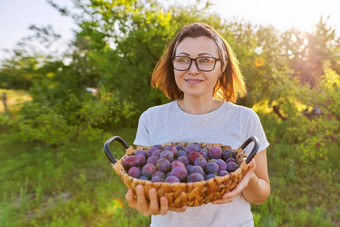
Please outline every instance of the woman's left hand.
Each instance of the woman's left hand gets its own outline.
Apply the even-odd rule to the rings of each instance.
[[[242,192],[244,188],[245,188],[248,186],[249,182],[253,176],[255,168],[256,168],[256,164],[254,159],[252,159],[252,161],[248,163],[249,166],[247,171],[241,180],[235,188],[231,191],[224,194],[221,199],[213,201],[212,203],[215,204],[222,204],[232,202],[234,198]]]

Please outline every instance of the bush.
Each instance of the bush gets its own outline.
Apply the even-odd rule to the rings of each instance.
[[[337,144],[340,139],[340,126],[339,122],[340,118],[339,114],[340,112],[340,79],[338,74],[331,70],[326,70],[325,74],[321,79],[319,85],[313,89],[299,90],[300,94],[298,98],[300,99],[302,103],[306,104],[307,108],[305,112],[299,112],[297,108],[290,110],[291,117],[288,120],[285,138],[288,142],[297,144],[297,150],[301,152],[304,160],[314,161],[320,158],[327,160],[332,152],[332,144]]]
[[[106,131],[115,127],[119,127],[132,121],[131,119],[135,116],[134,105],[118,98],[113,94],[102,92],[97,98],[86,94],[80,98],[71,93],[67,95],[68,101],[63,104],[34,101],[28,102],[24,105],[18,116],[15,117],[13,123],[20,132],[20,138],[25,141],[36,141],[45,143],[54,147],[58,147],[71,141],[77,139],[93,140],[99,137]]]

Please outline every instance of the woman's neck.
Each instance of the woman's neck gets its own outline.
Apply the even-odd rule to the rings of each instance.
[[[185,97],[182,99],[177,101],[178,105],[183,111],[187,113],[196,115],[205,114],[215,110],[221,106],[223,102],[216,100],[212,97],[195,97],[189,96],[191,97]]]

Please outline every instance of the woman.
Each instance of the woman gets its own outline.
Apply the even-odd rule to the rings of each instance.
[[[237,149],[249,136],[256,136],[260,143],[259,151],[255,157],[249,164],[250,168],[235,189],[227,193],[219,200],[197,207],[185,207],[174,209],[169,209],[167,198],[163,197],[158,200],[156,190],[149,189],[150,202],[146,201],[143,185],[136,186],[136,195],[130,188],[125,196],[129,206],[136,209],[146,216],[152,215],[151,226],[254,226],[253,219],[250,208],[250,203],[260,204],[266,201],[270,193],[270,186],[267,167],[266,149],[269,145],[259,119],[255,112],[251,109],[233,104],[239,96],[245,95],[244,80],[233,52],[226,41],[220,36],[218,32],[206,24],[202,23],[194,23],[186,26],[179,32],[158,63],[152,76],[152,85],[161,89],[172,102],[167,104],[150,108],[141,115],[134,144],[138,147],[173,142],[195,142],[220,143]],[[252,146],[247,146],[245,151],[248,155]]]

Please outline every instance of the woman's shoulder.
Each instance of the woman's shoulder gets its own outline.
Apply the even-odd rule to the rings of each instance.
[[[256,115],[255,111],[252,108],[244,106],[230,102],[226,102],[226,103],[225,107],[229,110],[237,113],[238,114],[255,115]]]
[[[165,104],[149,107],[146,111],[144,111],[142,115],[153,115],[157,114],[156,115],[160,114],[164,112],[167,112],[173,108],[174,108],[175,101],[170,102]]]

